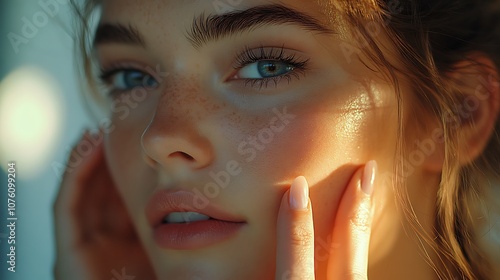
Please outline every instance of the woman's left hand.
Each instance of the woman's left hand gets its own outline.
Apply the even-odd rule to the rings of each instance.
[[[151,263],[141,242],[124,203],[116,186],[113,181],[104,154],[103,138],[102,134],[92,136],[87,132],[72,151],[69,162],[78,164],[69,168],[70,164],[65,172],[54,207],[56,243],[56,259],[54,269],[55,279],[82,279],[105,280],[118,278],[123,279],[156,279]],[[93,145],[87,156],[79,156],[79,147],[87,147]]]
[[[371,196],[373,189],[374,179],[377,167],[375,161],[370,161],[365,166],[361,167],[355,172],[343,194],[339,204],[333,229],[328,261],[327,280],[356,280],[367,279],[368,254],[372,217],[372,201]],[[290,188],[283,196],[278,216],[277,235],[277,262],[275,280],[293,279],[308,280],[316,279],[315,272],[314,233],[311,203],[308,194],[308,185],[306,179],[302,176],[295,179]]]

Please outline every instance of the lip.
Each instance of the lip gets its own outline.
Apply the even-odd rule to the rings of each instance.
[[[226,212],[216,205],[210,202],[202,207],[194,202],[197,197],[194,193],[187,191],[160,190],[153,195],[146,207],[146,216],[153,229],[154,239],[159,246],[166,249],[183,250],[187,250],[198,249],[216,244],[235,236],[242,228],[246,223],[242,217]],[[211,220],[198,221],[190,223],[163,223],[164,217],[173,212],[196,212],[211,217]]]

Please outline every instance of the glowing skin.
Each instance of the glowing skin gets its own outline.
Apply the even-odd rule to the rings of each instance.
[[[393,88],[353,56],[348,61],[340,48],[341,37],[334,34],[319,34],[294,25],[267,25],[207,43],[195,49],[185,35],[195,17],[201,14],[216,14],[212,1],[151,1],[108,0],[103,3],[102,23],[133,24],[144,39],[146,47],[131,44],[105,43],[97,45],[96,49],[100,65],[105,68],[119,63],[157,77],[158,86],[144,94],[127,92],[115,95],[111,132],[106,136],[105,149],[111,172],[160,279],[274,279],[276,218],[282,195],[296,176],[303,175],[308,179],[313,208],[318,262],[317,270],[318,280],[326,272],[325,262],[319,261],[327,255],[329,237],[339,201],[346,185],[356,168],[372,159],[377,160],[381,174],[392,171],[397,129],[397,106]],[[241,232],[227,241],[197,250],[166,250],[155,243],[144,210],[153,193],[159,189],[172,188],[207,193],[205,186],[214,180],[214,174],[227,169],[228,164],[239,173],[209,201],[230,213],[243,217],[247,224]],[[299,61],[307,61],[307,68],[276,83],[272,81],[262,87],[241,80],[235,67],[238,55],[248,49],[261,48],[283,50],[286,56],[294,55]],[[415,248],[407,244],[408,252],[393,253],[400,236],[402,232],[399,215],[393,209],[394,199],[388,187],[381,183],[376,186],[378,209],[385,209],[382,218],[379,212],[374,221],[369,265],[377,272],[377,260],[408,259],[407,255],[415,255]],[[321,22],[329,22],[315,4],[297,0],[273,1],[243,1],[234,10],[242,10],[264,4],[281,4],[317,18]],[[423,266],[419,273],[428,276],[428,267],[419,259],[412,264]],[[159,69],[160,74],[142,69]],[[248,70],[242,74],[255,73]],[[394,243],[388,241],[395,236]]]

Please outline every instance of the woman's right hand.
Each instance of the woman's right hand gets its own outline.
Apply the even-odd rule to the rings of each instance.
[[[69,161],[75,165],[65,171],[57,198],[54,205],[55,228],[57,252],[56,262],[54,268],[55,278],[60,280],[69,279],[106,279],[156,279],[152,266],[144,250],[123,202],[111,178],[103,150],[103,137],[102,133],[92,136],[88,133],[84,134],[78,145],[73,148]],[[91,151],[85,156],[78,155],[79,145],[81,151],[88,152],[87,148],[91,146]]]

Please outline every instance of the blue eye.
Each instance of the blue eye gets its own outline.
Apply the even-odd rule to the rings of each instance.
[[[103,74],[101,74],[101,80],[108,86],[109,86],[111,91],[128,91],[138,87],[142,87],[148,89],[152,89],[158,87],[158,82],[150,75],[141,71],[133,69],[116,69],[108,71],[103,71]]]
[[[280,48],[260,46],[260,48],[250,49],[245,46],[245,50],[236,57],[236,62],[233,68],[237,70],[232,79],[243,81],[247,85],[260,89],[267,87],[269,83],[273,84],[277,87],[283,81],[290,83],[291,79],[294,77],[297,79],[308,70],[307,66],[309,59],[301,58],[298,51],[288,50],[283,46]]]
[[[294,66],[293,66],[288,63],[283,61],[273,60],[263,60],[251,63],[240,69],[237,75],[239,78],[248,79],[256,79],[271,78],[281,76],[286,74],[294,70]]]

